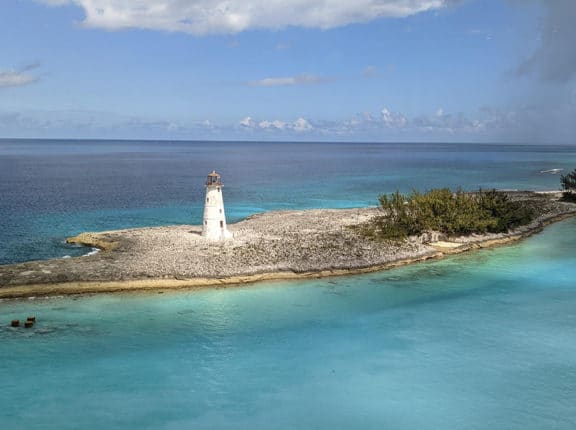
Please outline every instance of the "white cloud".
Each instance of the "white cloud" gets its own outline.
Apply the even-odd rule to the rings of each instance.
[[[325,78],[313,75],[304,74],[296,76],[288,77],[275,77],[265,78],[260,80],[249,82],[249,86],[260,86],[264,87],[279,86],[290,86],[297,85],[316,84],[326,82],[328,78]]]
[[[256,120],[251,117],[246,117],[239,122],[240,129],[248,130],[252,133],[264,133],[268,135],[289,136],[334,136],[354,138],[356,136],[422,136],[427,137],[460,135],[479,136],[501,131],[517,129],[520,125],[518,118],[514,113],[491,110],[477,113],[473,118],[460,113],[456,114],[447,113],[440,109],[427,115],[416,116],[412,117],[388,108],[383,108],[378,115],[368,112],[364,112],[352,118],[339,121],[310,121],[304,117],[300,117],[293,121],[278,119],[262,119]]]
[[[257,130],[271,132],[290,132],[303,133],[312,131],[314,127],[306,118],[300,117],[293,121],[287,121],[275,119],[276,120],[263,120],[257,121],[248,115],[238,123],[241,129],[254,131]]]
[[[254,128],[256,127],[256,123],[250,116],[246,116],[248,117],[243,118],[239,123],[240,126],[246,128]]]
[[[111,112],[99,111],[75,110],[51,111],[31,110],[20,112],[0,110],[0,128],[4,136],[16,137],[77,138],[135,138],[158,139],[220,139],[233,137],[232,133],[226,134],[235,128],[227,125],[216,124],[208,119],[177,119],[128,116]]]
[[[393,112],[386,108],[381,110],[381,117],[382,121],[386,127],[395,128],[401,128],[407,125],[407,118],[403,115],[399,113]]]
[[[367,112],[361,113],[350,119],[339,121],[314,121],[314,126],[309,133],[318,136],[335,136],[345,139],[366,138],[384,140],[390,139],[411,140],[434,140],[464,138],[468,138],[474,141],[484,141],[496,138],[507,140],[515,140],[518,136],[518,131],[523,129],[529,123],[534,121],[534,114],[527,111],[518,112],[493,109],[487,109],[467,115],[462,113],[454,114],[437,111],[426,115],[410,116],[384,107],[378,115]]]
[[[29,71],[37,67],[37,64],[33,64],[25,67],[19,70],[10,69],[8,70],[0,70],[0,87],[8,87],[21,86],[29,84],[35,82],[39,78],[29,73]]]
[[[296,120],[293,123],[292,127],[295,131],[300,132],[304,132],[312,130],[313,128],[309,121],[304,118],[301,117]]]
[[[411,116],[385,108],[380,114],[365,112],[344,120],[311,120],[301,117],[294,120],[278,119],[257,119],[247,116],[235,124],[214,123],[208,120],[175,120],[158,118],[128,117],[107,112],[87,111],[36,111],[18,112],[0,111],[0,129],[5,137],[53,137],[179,139],[237,139],[241,137],[253,139],[276,140],[294,139],[299,140],[394,141],[521,142],[546,142],[573,143],[573,137],[576,133],[576,124],[573,120],[575,111],[548,110],[543,106],[531,106],[512,111],[489,107],[468,114],[444,112],[442,116],[437,116],[435,112],[418,116]],[[543,127],[542,123],[547,123],[549,127]]]
[[[384,17],[403,17],[448,6],[455,0],[285,0],[281,1],[263,0],[114,0],[36,0],[49,5],[56,6],[71,4],[81,7],[85,14],[83,24],[88,27],[114,30],[130,28],[183,32],[200,35],[205,34],[229,34],[257,28],[277,29],[292,26],[327,29],[350,24],[365,22]]]
[[[271,121],[265,120],[258,123],[258,127],[262,129],[274,129],[281,130],[285,129],[287,124],[285,122],[277,120]]]

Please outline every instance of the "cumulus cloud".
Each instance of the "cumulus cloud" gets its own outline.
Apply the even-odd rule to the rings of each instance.
[[[255,121],[252,117],[248,116],[239,121],[240,128],[246,130],[259,131],[292,131],[298,133],[308,132],[314,129],[313,125],[306,119],[302,117],[300,117],[293,121],[287,121],[275,119],[273,120],[265,120]]]
[[[300,117],[295,119],[246,117],[234,124],[213,123],[209,120],[178,120],[157,118],[129,117],[106,112],[76,111],[49,112],[45,111],[12,112],[0,110],[0,129],[5,137],[54,137],[180,139],[234,139],[241,138],[272,140],[296,140],[397,141],[516,142],[532,143],[539,142],[573,142],[573,137],[576,133],[576,124],[573,120],[575,112],[548,111],[539,105],[513,110],[506,110],[490,107],[469,113],[431,112],[422,115],[412,116],[387,108],[375,113],[364,112],[345,120],[325,120]],[[545,128],[539,127],[544,117],[551,127]]]
[[[315,84],[322,83],[328,81],[328,79],[323,77],[307,74],[302,75],[285,77],[272,77],[250,82],[248,84],[251,86],[269,87],[276,86],[289,86],[300,85]]]
[[[37,81],[38,77],[29,72],[31,71],[39,66],[39,64],[35,63],[19,69],[12,69],[0,70],[0,87],[11,87],[27,85]]]
[[[503,112],[491,111],[479,113],[478,117],[470,118],[461,113],[455,114],[445,113],[442,109],[430,114],[411,117],[400,112],[384,108],[377,114],[364,112],[352,118],[339,121],[316,121],[312,122],[302,117],[294,121],[272,120],[265,120],[255,121],[251,117],[247,117],[240,122],[243,127],[258,131],[276,132],[285,131],[305,132],[314,135],[347,137],[362,136],[411,136],[418,135],[430,137],[444,135],[480,134],[515,127],[515,117],[506,112],[507,119]]]
[[[248,116],[244,118],[239,122],[239,124],[240,126],[246,128],[253,128],[256,126],[256,122],[249,116]]]
[[[293,129],[298,132],[303,132],[312,130],[313,128],[309,121],[304,118],[301,117],[299,118],[293,122]]]
[[[285,0],[281,1],[261,0],[124,0],[36,0],[52,6],[75,5],[82,8],[85,14],[83,24],[88,27],[115,30],[131,28],[183,32],[200,35],[207,34],[229,34],[257,28],[278,29],[292,26],[327,29],[355,23],[365,22],[384,17],[404,17],[449,6],[459,0]]]
[[[390,111],[387,107],[381,110],[381,120],[383,124],[387,127],[392,128],[402,128],[406,126],[408,122],[407,118],[402,114]]]
[[[282,130],[286,128],[287,123],[283,121],[277,120],[270,121],[266,120],[265,120],[258,123],[258,127],[262,129],[273,129]]]
[[[574,41],[576,41],[576,2],[572,0],[540,0],[547,13],[546,14],[541,25],[540,45],[532,55],[518,67],[518,74],[522,75],[535,73],[545,81],[567,82],[576,76],[576,49],[574,49]]]
[[[345,139],[353,139],[361,137],[379,140],[395,139],[400,140],[420,140],[424,141],[448,139],[466,139],[474,141],[482,141],[493,140],[495,136],[509,141],[516,138],[518,130],[523,128],[534,119],[525,112],[503,111],[488,108],[470,115],[462,113],[450,114],[441,109],[424,115],[411,116],[384,107],[378,115],[366,112],[357,115],[353,118],[342,121],[315,121],[314,131],[316,135],[335,136]]]

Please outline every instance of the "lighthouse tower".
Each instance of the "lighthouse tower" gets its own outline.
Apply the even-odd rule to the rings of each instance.
[[[213,171],[207,176],[206,189],[206,195],[203,219],[203,225],[202,236],[209,240],[216,241],[224,240],[233,236],[227,229],[222,193],[222,189],[223,185],[221,181],[221,177],[217,172]]]

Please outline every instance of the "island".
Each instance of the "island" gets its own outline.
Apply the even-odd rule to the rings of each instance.
[[[506,244],[539,232],[547,224],[576,215],[576,204],[562,201],[560,192],[506,192],[507,197],[537,210],[534,219],[527,224],[501,233],[474,234],[454,237],[432,232],[412,236],[396,241],[378,239],[365,233],[365,226],[382,215],[382,207],[275,211],[254,215],[237,223],[228,225],[232,238],[220,241],[207,241],[202,235],[202,226],[183,225],[130,229],[82,234],[68,239],[68,242],[102,250],[92,255],[72,258],[47,260],[0,266],[0,298],[7,298],[140,290],[155,290],[229,286],[264,280],[323,277],[371,272],[442,257],[446,255]]]

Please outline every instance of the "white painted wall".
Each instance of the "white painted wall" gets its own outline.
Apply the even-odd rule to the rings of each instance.
[[[218,241],[227,239],[232,237],[232,235],[227,229],[222,192],[222,185],[207,185],[204,211],[202,236],[209,240]]]

